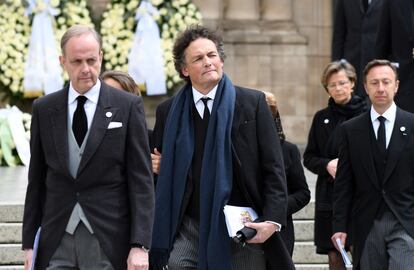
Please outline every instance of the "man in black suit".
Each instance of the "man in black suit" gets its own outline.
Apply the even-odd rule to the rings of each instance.
[[[30,269],[33,253],[34,240],[37,229],[41,227],[40,239],[36,262],[36,269],[134,269],[148,269],[148,249],[151,243],[151,232],[153,224],[154,196],[149,147],[142,101],[140,97],[110,87],[98,79],[102,61],[101,38],[92,28],[85,26],[73,26],[63,35],[61,43],[62,55],[60,59],[62,65],[69,74],[70,84],[63,89],[36,100],[33,105],[33,114],[31,132],[31,157],[23,223],[23,248],[25,252],[25,269]]]
[[[409,0],[384,0],[376,44],[376,58],[387,59],[398,66],[398,70],[400,83],[398,92],[395,98],[396,104],[402,109],[410,112],[414,112],[414,56],[413,52],[414,44],[414,2]]]
[[[270,265],[270,269],[294,269],[293,264],[278,232],[286,221],[286,186],[281,148],[274,124],[263,93],[257,91],[235,86],[223,72],[224,56],[223,41],[218,34],[202,26],[193,26],[182,33],[176,40],[173,51],[176,71],[188,82],[174,97],[161,104],[157,109],[154,133],[154,141],[158,151],[162,153],[161,168],[158,176],[156,194],[156,206],[153,237],[153,248],[151,252],[151,264],[154,269],[162,269],[167,263],[169,269],[266,269],[266,265]],[[257,230],[257,234],[248,243],[244,248],[234,243],[227,232],[223,208],[226,204],[253,208],[261,218],[262,222],[245,224]]]
[[[380,12],[382,9],[383,0],[337,0],[334,13],[332,48],[332,61],[346,59],[355,68],[357,75],[355,93],[361,97],[367,97],[363,84],[363,78],[362,74],[364,68],[367,63],[375,58],[375,51],[372,49],[375,47],[376,37],[379,22]]]
[[[372,103],[371,111],[343,123],[339,161],[334,190],[334,219],[333,226],[335,234],[331,237],[334,244],[338,237],[344,245],[347,235],[350,230],[353,236],[352,242],[354,247],[353,260],[354,269],[372,270],[391,269],[411,269],[414,264],[414,173],[413,169],[414,147],[414,115],[397,107],[393,101],[398,88],[397,70],[388,60],[372,60],[364,70],[364,82],[367,93]]]

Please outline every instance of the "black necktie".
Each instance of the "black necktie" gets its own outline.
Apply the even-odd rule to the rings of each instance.
[[[72,129],[76,140],[79,146],[81,146],[88,129],[87,123],[87,119],[86,114],[84,109],[84,105],[87,99],[85,96],[78,96],[77,99],[77,107],[75,111],[73,116]]]
[[[368,8],[369,4],[369,0],[363,0],[363,5],[365,13],[366,12]]]
[[[386,139],[385,122],[386,118],[382,116],[380,116],[376,119],[378,119],[380,123],[377,134],[377,141],[381,152],[383,155],[386,151]]]
[[[211,99],[207,97],[203,97],[202,99],[201,97],[201,100],[204,104],[203,120],[204,122],[208,122],[209,121],[210,113],[209,109],[207,105],[208,100],[209,100]]]

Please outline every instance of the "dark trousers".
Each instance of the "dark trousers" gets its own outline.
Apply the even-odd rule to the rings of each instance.
[[[372,228],[367,237],[360,262],[361,270],[410,270],[414,268],[414,240],[408,234],[395,217],[390,210],[386,210],[379,219],[374,221]]]
[[[47,268],[47,270],[114,270],[111,264],[100,245],[95,235],[90,233],[82,222],[80,222],[73,235],[65,233],[59,245],[51,259]]]
[[[168,270],[194,270],[198,269],[198,223],[193,219],[186,216],[183,220],[181,227],[175,240],[173,246],[168,263]],[[232,270],[266,270],[266,263],[264,253],[261,245],[253,245],[249,244],[243,247],[235,243],[229,238],[229,241],[232,241],[231,245],[232,265]]]

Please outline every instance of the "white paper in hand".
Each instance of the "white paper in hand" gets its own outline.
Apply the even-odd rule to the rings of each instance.
[[[225,219],[228,231],[230,237],[234,237],[236,235],[237,231],[241,230],[244,226],[244,223],[248,222],[252,222],[258,218],[257,214],[252,208],[248,207],[240,207],[236,206],[226,205],[224,208]]]
[[[345,265],[345,267],[352,267],[352,263],[351,263],[350,259],[347,254],[346,251],[342,245],[341,240],[338,238],[335,239],[335,240],[337,244],[337,245],[340,249],[340,251],[343,261]]]

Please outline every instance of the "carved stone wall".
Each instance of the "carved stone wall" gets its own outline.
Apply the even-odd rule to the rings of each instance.
[[[324,66],[329,62],[330,50],[332,11],[331,0],[192,0],[200,9],[204,19],[203,23],[209,27],[220,28],[223,32],[227,57],[225,65],[225,69],[234,83],[242,86],[270,91],[276,95],[285,131],[289,140],[301,144],[305,144],[312,117],[316,110],[326,106],[327,96],[319,82],[320,74]],[[156,98],[149,98],[145,100],[149,126],[153,127],[155,106],[162,99]],[[95,12],[94,17],[98,18],[108,0],[90,0],[89,2]]]

